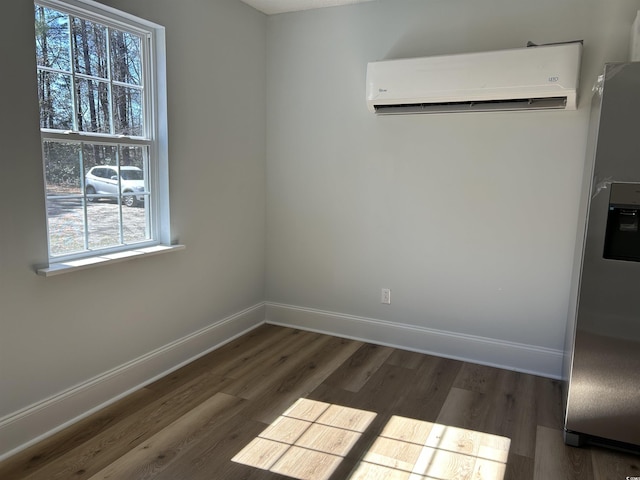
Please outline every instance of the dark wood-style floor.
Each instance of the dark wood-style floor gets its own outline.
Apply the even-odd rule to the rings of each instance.
[[[623,480],[628,476],[640,476],[640,457],[595,447],[576,449],[562,444],[561,383],[550,379],[297,330],[265,325],[99,412],[60,433],[0,463],[0,480],[106,479],[221,480],[301,479],[318,480],[369,479],[430,479],[597,480]]]

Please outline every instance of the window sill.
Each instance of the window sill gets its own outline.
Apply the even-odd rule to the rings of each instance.
[[[184,245],[158,245],[156,246],[148,247],[105,255],[51,264],[47,267],[37,269],[36,272],[39,276],[49,277],[80,270],[91,268],[102,265],[108,265],[136,258],[145,257],[186,249]]]

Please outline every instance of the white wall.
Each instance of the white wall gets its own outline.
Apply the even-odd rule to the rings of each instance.
[[[45,215],[36,90],[33,4],[24,0],[4,0],[2,10],[5,21],[0,32],[1,58],[0,91],[2,110],[0,125],[0,274],[0,428],[18,412],[73,387],[264,301],[265,185],[265,16],[236,0],[174,2],[170,0],[112,0],[103,2],[166,26],[169,118],[170,189],[173,238],[187,247],[184,251],[47,278],[37,276],[33,267],[47,262]],[[0,429],[0,456],[20,440]],[[159,372],[143,368],[139,375],[145,380]],[[213,337],[211,345],[227,339]],[[69,419],[62,417],[53,419],[59,423]],[[98,403],[109,399],[97,396]]]
[[[640,3],[636,0],[546,0],[533,2],[522,0],[381,0],[360,5],[273,16],[268,19],[267,128],[267,298],[274,303],[341,314],[346,324],[351,316],[446,332],[532,346],[555,355],[552,375],[559,375],[570,293],[571,274],[589,110],[590,89],[604,62],[626,60],[630,27]],[[584,39],[581,103],[577,112],[533,112],[377,117],[365,110],[366,62],[383,59],[523,47],[529,41],[544,43]],[[392,288],[392,305],[380,305],[380,287]],[[405,328],[406,336],[393,342],[417,347],[410,337],[415,331]],[[326,317],[308,325],[320,330]]]

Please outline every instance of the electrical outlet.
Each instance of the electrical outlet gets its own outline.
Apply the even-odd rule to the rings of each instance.
[[[391,302],[391,290],[387,288],[382,288],[381,295],[381,303],[384,304],[390,304]]]

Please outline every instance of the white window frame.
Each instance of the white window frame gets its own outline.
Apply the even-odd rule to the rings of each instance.
[[[135,244],[65,255],[53,256],[49,247],[49,266],[37,269],[37,273],[44,276],[49,276],[103,264],[116,262],[142,255],[148,255],[185,248],[180,245],[171,245],[169,203],[167,105],[166,84],[166,60],[165,30],[162,26],[90,0],[34,0],[35,4],[87,19],[114,28],[135,33],[141,35],[146,44],[142,49],[149,58],[144,62],[145,94],[145,141],[138,137],[118,137],[82,132],[65,132],[45,129],[41,129],[41,142],[44,148],[45,140],[54,140],[72,142],[93,142],[130,145],[141,144],[149,144],[149,174],[147,180],[151,194],[148,205],[150,218],[149,223],[150,240]],[[51,243],[47,219],[47,244]],[[44,175],[44,149],[43,151],[43,177]]]

